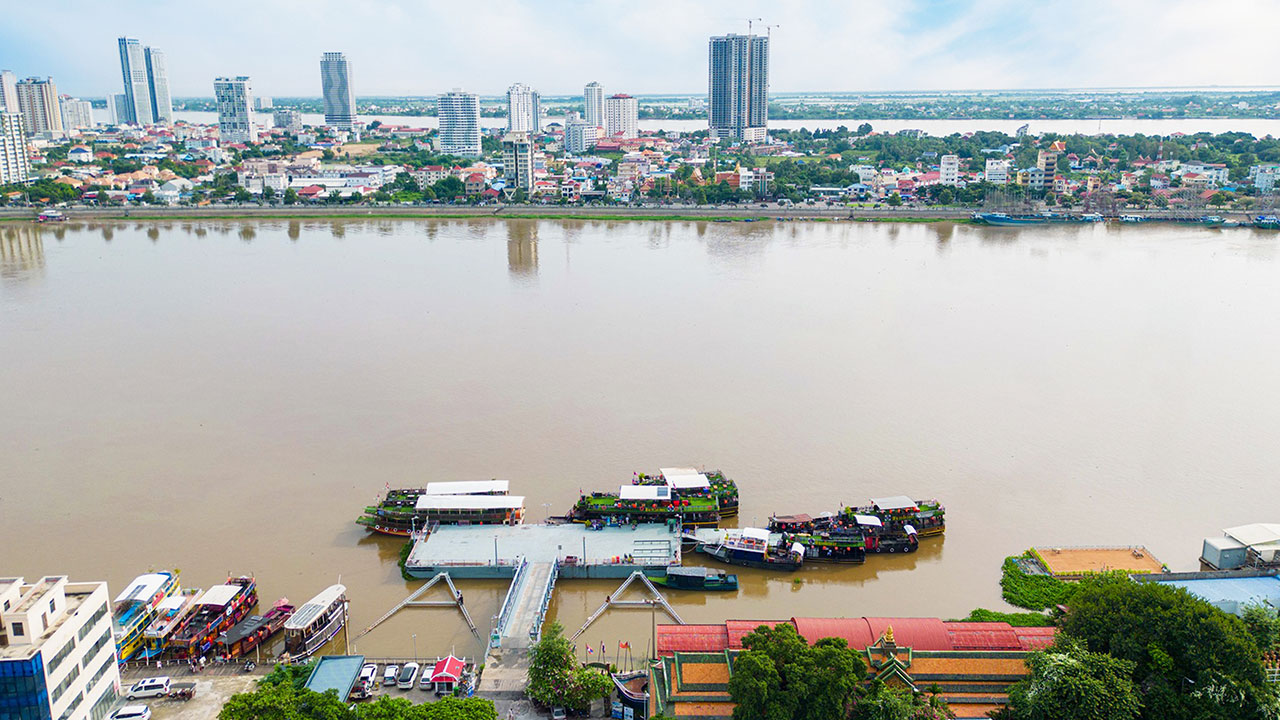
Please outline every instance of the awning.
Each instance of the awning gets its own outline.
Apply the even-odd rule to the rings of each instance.
[[[464,495],[423,495],[418,498],[415,506],[417,510],[515,510],[524,508],[524,496]]]
[[[882,510],[914,510],[918,509],[915,502],[909,496],[900,495],[881,498],[873,498],[871,501],[874,506]]]
[[[743,538],[757,540],[767,542],[770,534],[768,530],[760,528],[743,528],[740,533]]]
[[[651,501],[656,500],[663,501],[671,499],[671,488],[666,486],[650,485],[625,485],[620,487],[619,496],[621,500],[646,500]]]
[[[857,524],[866,526],[883,527],[882,521],[877,517],[869,515],[855,514],[854,519]]]

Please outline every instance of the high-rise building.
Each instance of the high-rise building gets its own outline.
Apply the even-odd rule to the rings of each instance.
[[[81,100],[67,96],[61,96],[60,103],[64,130],[68,133],[85,128],[94,126],[91,102]]]
[[[638,102],[636,98],[625,94],[615,94],[605,100],[605,133],[607,137],[634,138],[638,136]]]
[[[481,156],[481,132],[478,96],[455,88],[451,92],[438,96],[437,109],[439,124],[439,149],[442,154],[472,157]]]
[[[599,136],[600,128],[582,119],[567,119],[565,126],[565,148],[569,153],[577,155],[585,153],[595,146]]]
[[[939,174],[939,184],[953,186],[959,185],[959,159],[957,155],[953,154],[947,154],[940,157]]]
[[[730,137],[747,142],[762,142],[767,139],[769,46],[768,37],[730,34],[711,38],[709,42],[709,79],[708,116],[711,135],[716,138]]]
[[[504,137],[502,142],[504,165],[504,176],[507,186],[530,191],[533,186],[533,145],[527,132],[513,132]]]
[[[31,135],[45,134],[60,136],[64,134],[58,96],[56,86],[50,77],[44,80],[32,77],[16,83],[19,110],[22,114],[26,132]]]
[[[343,52],[325,52],[321,59],[322,90],[324,104],[325,124],[340,130],[352,130],[357,123],[355,99],[350,64]]]
[[[167,77],[167,72],[164,53],[154,48],[149,47],[145,50],[148,85],[153,122],[168,124],[172,122],[172,106]]]
[[[1007,184],[1009,177],[1009,161],[1006,159],[987,159],[985,163],[984,180],[989,183],[999,185],[1003,185]]]
[[[12,71],[6,70],[0,70],[0,112],[5,112],[14,113],[19,112],[16,85],[16,76]]]
[[[508,107],[508,132],[519,132],[536,133],[541,131],[541,118],[540,97],[538,93],[528,86],[522,83],[515,83],[507,91]]]
[[[239,76],[235,78],[215,78],[214,87],[218,116],[220,140],[223,143],[257,143],[257,129],[254,123],[254,116],[250,77]]]
[[[25,184],[31,180],[29,161],[26,150],[26,142],[22,114],[15,112],[0,113],[0,185],[17,184]]]
[[[70,583],[66,576],[46,576],[31,584],[20,578],[0,578],[0,679],[0,697],[4,702],[4,717],[20,719],[59,718],[63,720],[101,720],[117,702],[121,682],[117,664],[116,646],[112,634],[111,600],[105,582]]]
[[[114,125],[127,124],[126,113],[126,106],[127,100],[124,94],[107,95],[107,109],[109,122]]]
[[[295,134],[301,132],[302,128],[301,112],[291,109],[276,109],[273,113],[273,119],[275,127],[283,129],[288,133]]]
[[[273,101],[271,97],[255,97],[255,109],[260,111],[273,109]]]
[[[602,86],[597,82],[592,81],[584,87],[584,118],[587,124],[597,127],[604,127],[604,91]]]

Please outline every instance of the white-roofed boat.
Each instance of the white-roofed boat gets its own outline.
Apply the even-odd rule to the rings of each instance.
[[[167,598],[180,590],[177,572],[157,572],[138,576],[115,598],[112,617],[113,629],[119,659],[123,661],[131,658],[143,649],[143,632],[155,616],[156,608]]]
[[[144,646],[140,657],[148,659],[160,656],[165,650],[171,638],[189,619],[202,593],[201,589],[189,589],[168,597],[158,605],[153,619],[144,630],[143,637]]]
[[[285,657],[290,661],[296,661],[309,657],[333,638],[346,624],[348,616],[348,601],[345,595],[345,585],[335,584],[326,588],[294,612],[285,623]]]
[[[436,524],[517,524],[523,521],[524,507],[524,496],[509,496],[509,483],[504,480],[438,482],[428,483],[426,488],[389,490],[384,498],[378,505],[366,507],[363,514],[356,522],[378,533],[402,536],[407,536]]]
[[[178,659],[204,656],[212,647],[219,634],[244,619],[257,604],[256,581],[251,576],[229,577],[226,583],[210,587],[197,599],[195,609],[189,621],[173,636],[168,648]]]

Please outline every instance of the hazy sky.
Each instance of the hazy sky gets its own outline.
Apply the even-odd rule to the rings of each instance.
[[[61,92],[89,97],[122,92],[115,38],[126,35],[166,51],[172,94],[210,96],[214,76],[248,74],[259,96],[319,95],[319,57],[326,50],[345,51],[353,63],[357,95],[431,95],[458,86],[483,94],[497,94],[521,80],[548,94],[577,93],[586,81],[599,80],[611,93],[706,92],[707,36],[746,31],[748,16],[772,23],[772,92],[1002,88],[1280,84],[1280,45],[1273,40],[1280,21],[1279,0],[875,0],[601,0],[485,0],[478,2],[419,0],[224,0],[196,5],[156,0],[8,0],[0,30],[0,66],[22,75],[53,76]]]

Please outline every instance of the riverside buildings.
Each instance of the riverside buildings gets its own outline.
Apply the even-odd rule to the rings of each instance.
[[[516,83],[510,87],[507,93],[508,105],[508,132],[516,132],[537,133],[541,131],[540,116],[540,97],[538,93],[528,86],[521,83]]]
[[[80,129],[92,127],[93,123],[92,107],[90,102],[66,96],[61,96],[60,103],[64,130],[69,133]]]
[[[0,717],[16,720],[102,720],[119,698],[120,684],[115,643],[113,638],[110,599],[105,582],[70,583],[66,576],[46,576],[29,585],[21,578],[0,578]]]
[[[142,46],[138,40],[130,38],[119,38],[118,43],[125,100],[122,106],[116,109],[120,112],[120,122],[138,125],[154,123],[168,123],[172,121],[172,107],[167,78],[167,70],[163,53],[156,49]]]
[[[0,117],[0,185],[17,184],[25,184],[31,181],[29,162],[26,151],[26,142],[22,114],[15,112],[1,112]]]
[[[6,112],[13,113],[20,112],[18,105],[16,86],[16,76],[12,71],[6,70],[0,70],[0,112]]]
[[[600,128],[586,120],[578,118],[571,118],[566,120],[565,127],[565,150],[572,154],[579,155],[587,152],[596,145],[599,135]]]
[[[43,80],[32,77],[16,83],[18,105],[28,135],[42,135],[61,137],[64,133],[57,89],[51,78]]]
[[[593,127],[603,127],[605,122],[604,99],[604,91],[602,86],[597,82],[592,81],[584,87],[584,115],[585,123]]]
[[[437,109],[439,120],[439,151],[444,154],[471,157],[481,156],[481,138],[480,117],[478,96],[455,88],[452,92],[438,96]]]
[[[636,98],[625,94],[616,94],[605,100],[605,132],[608,137],[634,138],[638,136],[638,102]]]
[[[350,64],[343,52],[325,52],[321,61],[322,88],[324,105],[325,124],[340,130],[353,130],[356,123],[356,109]]]
[[[508,134],[503,140],[504,178],[508,187],[522,189],[527,192],[533,189],[533,174],[534,170],[533,157],[534,148],[528,133],[518,132]]]
[[[250,143],[257,142],[257,129],[254,123],[254,112],[252,108],[252,91],[250,77],[240,76],[235,78],[217,78],[214,83],[215,96],[217,108],[220,139],[222,143]]]
[[[711,38],[709,42],[709,77],[708,116],[711,136],[715,138],[732,138],[751,143],[763,142],[767,136],[768,100],[769,37],[730,34]]]

